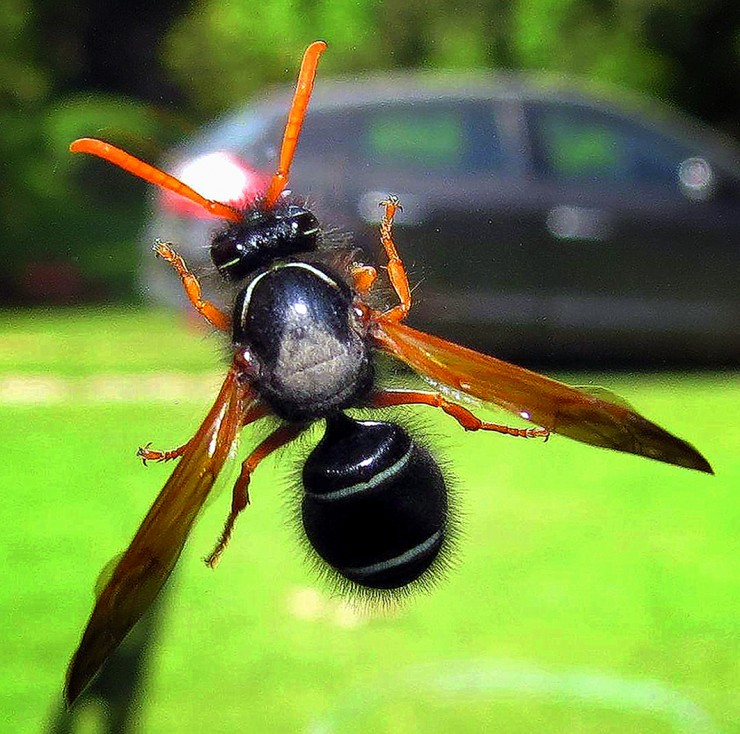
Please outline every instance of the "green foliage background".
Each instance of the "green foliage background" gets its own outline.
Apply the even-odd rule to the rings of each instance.
[[[0,244],[5,268],[0,276],[0,299],[7,302],[78,298],[81,293],[93,300],[133,296],[134,238],[143,210],[144,188],[68,155],[68,141],[82,134],[104,136],[151,160],[211,116],[240,104],[268,84],[292,82],[303,47],[316,37],[328,40],[332,49],[322,62],[322,74],[352,74],[381,69],[417,67],[486,67],[561,71],[650,93],[735,134],[740,128],[740,4],[733,0],[709,0],[694,4],[679,0],[495,0],[464,4],[430,0],[391,2],[347,0],[240,2],[170,0],[144,5],[111,2],[64,4],[47,0],[5,0],[0,19]],[[71,266],[68,291],[45,293],[34,285],[37,264],[59,269]]]

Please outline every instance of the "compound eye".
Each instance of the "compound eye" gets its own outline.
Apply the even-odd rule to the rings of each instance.
[[[319,229],[319,223],[315,216],[309,211],[305,211],[299,215],[298,219],[302,232],[306,235],[311,234]]]
[[[308,210],[301,210],[291,217],[291,227],[296,241],[300,242],[299,251],[311,251],[317,249],[320,230],[320,226],[318,221],[314,215]]]
[[[237,280],[246,276],[259,262],[258,251],[251,239],[243,233],[231,229],[217,235],[212,242],[210,248],[210,253],[212,261],[223,277],[227,280]]]

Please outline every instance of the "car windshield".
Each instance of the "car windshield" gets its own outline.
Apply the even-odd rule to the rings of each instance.
[[[236,114],[232,114],[205,130],[204,134],[191,140],[187,147],[198,151],[207,150],[220,150],[237,151],[241,153],[247,153],[249,162],[257,168],[272,166],[275,158],[275,152],[266,141],[271,130],[283,121],[275,120],[255,109],[249,108]]]

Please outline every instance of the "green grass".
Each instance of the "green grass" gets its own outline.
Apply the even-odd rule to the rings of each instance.
[[[84,376],[102,374],[150,373],[160,371],[190,373],[212,369],[221,345],[213,335],[201,328],[201,322],[178,313],[147,310],[134,307],[128,309],[114,308],[33,310],[14,312],[0,312],[0,374],[52,374],[64,376]]]
[[[717,471],[716,478],[586,446],[554,436],[548,443],[461,433],[449,419],[426,410],[428,430],[458,477],[458,498],[464,517],[458,565],[431,594],[417,596],[397,612],[358,618],[313,579],[289,518],[291,452],[265,464],[254,478],[252,500],[216,573],[199,561],[211,549],[227,510],[228,489],[207,507],[181,560],[168,596],[138,719],[140,732],[279,732],[495,732],[502,734],[740,732],[740,467],[739,374],[670,374],[643,376],[573,376],[576,384],[596,379],[705,452]],[[177,445],[190,434],[214,395],[205,390],[171,399],[98,400],[91,391],[60,393],[52,400],[18,399],[0,405],[0,484],[4,492],[0,568],[0,720],[8,732],[38,732],[58,707],[65,668],[90,610],[94,585],[101,566],[124,547],[171,469],[165,466],[141,467],[132,455],[136,446],[151,439],[159,446]],[[213,371],[217,349],[213,340],[180,328],[166,314],[111,312],[6,314],[0,327],[0,382],[41,375],[81,384],[101,374]],[[88,712],[85,731],[95,731],[94,712]]]

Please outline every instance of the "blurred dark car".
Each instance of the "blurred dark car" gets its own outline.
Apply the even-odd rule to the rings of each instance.
[[[382,263],[378,241],[379,201],[390,192],[400,195],[405,210],[397,220],[396,240],[416,289],[410,324],[505,358],[533,361],[645,362],[728,362],[740,358],[740,170],[737,150],[692,122],[623,102],[618,104],[564,84],[553,85],[522,77],[415,75],[319,82],[312,98],[289,184],[299,199],[307,201],[327,229],[352,232],[356,243]],[[209,198],[235,202],[262,192],[274,168],[291,93],[285,89],[215,122],[170,155],[161,165]],[[154,237],[174,242],[190,264],[206,264],[209,235],[217,224],[184,199],[161,192],[143,238],[148,253],[143,272],[145,289],[158,301],[181,303],[180,288],[169,270],[149,255]]]

